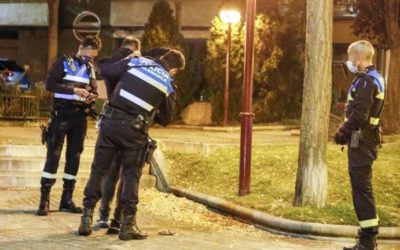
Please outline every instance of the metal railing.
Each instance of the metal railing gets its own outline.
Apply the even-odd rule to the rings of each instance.
[[[40,101],[39,97],[30,95],[18,95],[4,94],[0,94],[0,119],[18,119],[33,120],[38,118],[39,114],[39,109]]]

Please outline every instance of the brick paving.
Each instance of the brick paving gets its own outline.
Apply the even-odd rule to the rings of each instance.
[[[300,250],[313,249],[340,249],[344,243],[341,239],[313,240],[294,238],[272,234],[210,211],[202,205],[153,190],[142,190],[138,219],[140,227],[151,234],[147,240],[125,242],[118,240],[117,236],[106,235],[104,229],[95,231],[91,237],[80,237],[76,233],[81,215],[68,214],[55,211],[46,217],[39,217],[34,215],[39,195],[38,189],[0,189],[0,249],[135,249],[215,249],[269,249],[273,250],[286,249]],[[53,190],[51,202],[51,210],[55,210],[58,206],[60,190]],[[157,233],[164,229],[170,229],[176,232],[176,236],[162,236]],[[400,249],[400,245],[388,242],[379,249]],[[82,190],[77,190],[75,200],[80,204],[82,199]],[[345,243],[351,243],[353,240],[345,240]],[[95,214],[95,219],[99,216]]]

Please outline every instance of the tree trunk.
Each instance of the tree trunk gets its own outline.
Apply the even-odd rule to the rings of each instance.
[[[55,61],[57,57],[58,45],[58,20],[59,4],[59,0],[48,0],[48,51],[47,68],[50,69],[50,68]]]
[[[385,107],[383,117],[383,128],[385,134],[396,134],[400,133],[400,73],[399,69],[400,65],[400,46],[390,49],[390,55],[389,72],[387,86],[387,92]]]
[[[174,1],[175,5],[175,16],[179,30],[180,31],[181,31],[181,27],[182,11],[182,0],[176,0]]]
[[[332,41],[333,5],[332,0],[307,0],[307,14],[305,70],[300,140],[297,178],[296,183],[294,205],[299,206],[309,205],[317,207],[324,207],[326,203],[327,191],[327,175],[326,154],[328,138],[329,119],[332,89]]]

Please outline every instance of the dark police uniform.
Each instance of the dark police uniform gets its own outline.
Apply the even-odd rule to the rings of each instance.
[[[345,121],[338,130],[348,138],[348,149],[349,171],[354,205],[361,229],[361,236],[372,237],[378,234],[378,225],[379,219],[376,210],[375,201],[372,189],[372,165],[377,156],[378,148],[381,144],[381,123],[380,119],[384,104],[385,88],[384,78],[379,74],[373,66],[366,68],[366,72],[359,73],[354,80],[349,90],[345,113]],[[358,133],[361,135],[358,145],[353,145]]]
[[[102,188],[102,194],[100,210],[100,218],[101,226],[105,227],[109,225],[103,224],[108,221],[111,208],[110,207],[112,201],[116,190],[118,181],[120,178],[120,172],[122,161],[121,154],[117,153],[113,161],[109,171],[104,179],[104,182]],[[120,48],[115,51],[111,58],[107,58],[99,60],[97,66],[101,75],[102,70],[107,72],[107,68],[111,65],[122,60],[127,58],[132,52],[130,49],[124,48]],[[112,77],[104,78],[105,83],[107,92],[107,97],[110,98],[115,88],[119,81],[119,77],[113,74]],[[115,227],[119,227],[119,219],[121,215],[122,210],[120,204],[120,197],[122,185],[120,184],[118,185],[116,206],[114,214],[114,218],[118,218],[118,220],[111,224],[116,224]],[[124,64],[121,65],[122,70],[125,67]]]
[[[66,160],[63,179],[64,183],[64,190],[60,205],[60,210],[67,209],[73,209],[73,213],[82,211],[74,205],[72,199],[72,194],[74,189],[80,161],[80,156],[83,151],[84,141],[87,129],[87,122],[88,106],[85,102],[86,100],[73,93],[75,87],[87,89],[90,93],[96,93],[97,88],[96,84],[95,71],[92,61],[84,61],[76,56],[72,57],[64,56],[57,60],[50,70],[48,76],[46,83],[46,89],[54,93],[52,107],[50,124],[48,129],[46,162],[44,168],[41,180],[41,192],[46,196],[42,198],[48,199],[49,194],[51,187],[56,183],[56,175],[63,146],[65,136],[67,139]],[[40,207],[38,213],[42,210]]]
[[[102,227],[108,227],[107,222],[109,218],[110,210],[111,210],[110,205],[113,199],[116,190],[117,188],[116,201],[116,206],[114,212],[114,219],[112,219],[108,233],[118,233],[120,225],[119,224],[122,210],[120,202],[120,198],[122,189],[122,182],[119,182],[118,187],[117,186],[118,181],[120,178],[120,171],[122,160],[121,155],[117,154],[115,157],[110,169],[104,180],[102,188],[102,194],[100,210],[100,216],[99,225]],[[121,48],[115,51],[111,58],[99,60],[98,64],[97,64],[99,72],[108,68],[110,64],[112,64],[124,59],[132,53],[131,49]],[[142,54],[143,56],[149,58],[158,58],[171,50],[168,48],[155,48]],[[113,91],[119,80],[118,77],[112,77],[110,78],[105,78],[108,97],[111,97]]]
[[[84,216],[91,217],[96,203],[101,197],[101,183],[103,178],[108,172],[117,153],[121,153],[122,163],[122,173],[123,185],[121,195],[121,202],[124,216],[135,215],[137,210],[139,184],[148,144],[147,130],[153,116],[154,121],[164,126],[170,123],[172,113],[176,100],[172,80],[166,68],[161,61],[144,58],[131,58],[122,60],[103,68],[101,73],[105,78],[112,79],[118,76],[119,82],[114,86],[107,86],[113,90],[108,105],[103,115],[90,178],[85,189],[83,204],[85,208]],[[86,235],[92,232],[80,229],[80,235]],[[81,226],[87,224],[87,220],[82,222]],[[109,81],[108,84],[113,85],[115,81]]]

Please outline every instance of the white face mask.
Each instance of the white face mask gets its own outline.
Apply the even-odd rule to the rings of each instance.
[[[349,71],[355,74],[357,74],[359,71],[358,66],[355,66],[352,61],[346,61],[346,65]]]

